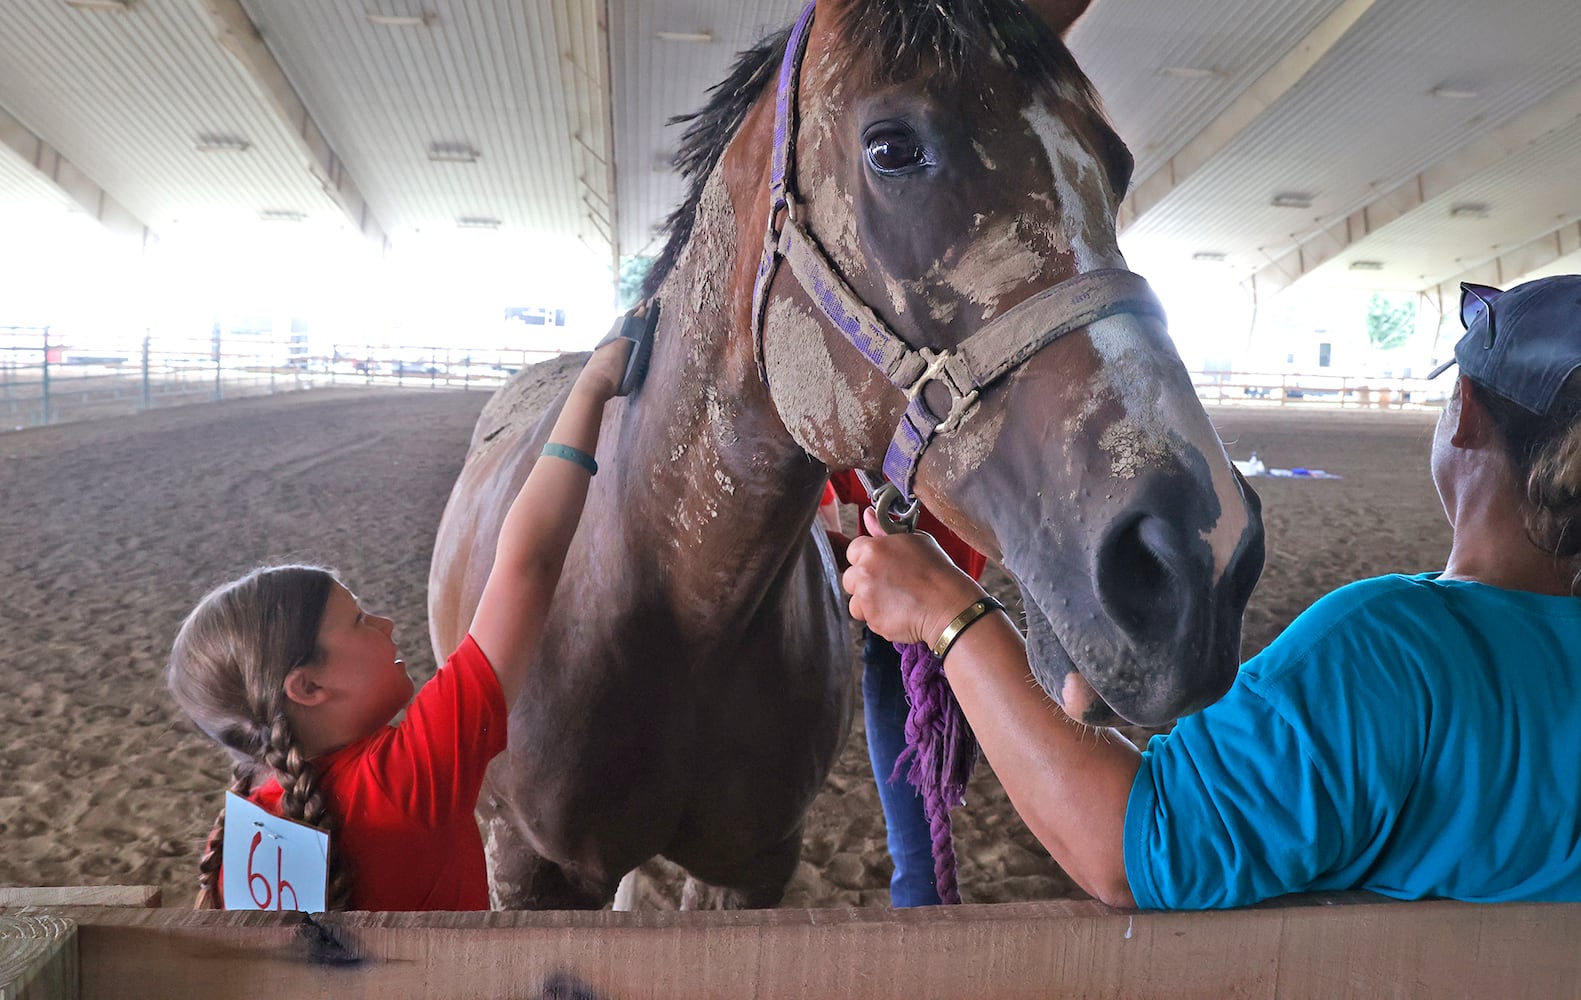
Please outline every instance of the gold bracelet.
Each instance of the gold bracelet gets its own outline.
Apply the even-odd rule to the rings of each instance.
[[[939,638],[931,647],[933,653],[942,661],[953,644],[966,629],[993,610],[1005,610],[1004,605],[992,596],[985,595],[970,605],[952,620],[945,628]]]

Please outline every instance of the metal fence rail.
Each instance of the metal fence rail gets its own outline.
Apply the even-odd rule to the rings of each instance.
[[[1452,381],[1404,377],[1348,376],[1326,374],[1232,372],[1191,372],[1191,376],[1198,396],[1203,402],[1221,405],[1262,405],[1352,409],[1436,409],[1441,407]]]
[[[48,327],[0,327],[0,430],[17,430],[33,426],[127,414],[162,407],[328,387],[382,387],[480,389],[491,392],[520,367],[557,356],[560,352],[471,348],[454,345],[424,348],[332,345],[327,354],[309,354],[301,342],[246,336],[187,339],[142,337],[140,342],[114,344],[111,348],[79,349],[60,343]]]
[[[450,345],[423,348],[338,344],[321,354],[310,354],[304,342],[244,334],[190,338],[143,338],[88,350],[61,343],[48,327],[0,327],[0,430],[127,414],[168,406],[327,387],[387,387],[477,389],[491,392],[520,367],[555,357],[560,351],[501,350]],[[1191,373],[1199,398],[1214,405],[1299,405],[1317,408],[1412,409],[1442,406],[1445,386],[1422,379],[1249,372]]]

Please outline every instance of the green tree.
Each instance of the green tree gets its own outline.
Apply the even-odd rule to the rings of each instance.
[[[1367,317],[1367,328],[1370,346],[1377,351],[1388,351],[1398,348],[1407,341],[1414,331],[1416,318],[1416,306],[1413,299],[1395,299],[1375,292],[1370,300]]]
[[[651,256],[630,256],[621,259],[618,286],[618,308],[622,310],[629,309],[639,301],[643,284],[656,259]]]

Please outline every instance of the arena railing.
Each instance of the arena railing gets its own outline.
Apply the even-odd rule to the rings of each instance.
[[[421,347],[333,344],[317,353],[305,340],[235,333],[186,338],[166,337],[106,338],[89,345],[72,344],[46,327],[0,326],[0,429],[6,430],[133,413],[162,407],[332,387],[451,389],[493,391],[519,368],[560,355],[562,351],[440,345]]]
[[[1309,406],[1341,409],[1416,410],[1441,408],[1452,385],[1452,379],[1431,380],[1412,377],[1321,374],[1301,373],[1209,372],[1190,372],[1198,396],[1204,403],[1222,405],[1267,406]]]

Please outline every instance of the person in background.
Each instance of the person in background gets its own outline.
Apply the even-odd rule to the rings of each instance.
[[[1117,733],[1075,725],[1032,681],[1021,636],[1007,617],[990,612],[958,632],[943,661],[948,679],[1001,783],[1033,832],[1078,884],[1113,906],[1193,909],[1236,906],[1291,892],[1362,889],[1404,899],[1443,897],[1472,901],[1581,901],[1581,373],[1581,275],[1534,280],[1507,291],[1463,284],[1457,382],[1433,434],[1430,469],[1454,536],[1443,571],[1363,579],[1321,598],[1243,668],[1227,695],[1138,751]],[[895,641],[931,643],[983,593],[926,535],[855,539],[844,578],[854,616]]]
[[[922,796],[902,774],[895,774],[896,762],[905,747],[905,724],[909,707],[903,684],[900,656],[894,644],[864,627],[862,634],[862,690],[866,741],[884,815],[888,848],[894,867],[890,889],[893,908],[939,905],[940,899],[935,882],[932,842]],[[820,511],[838,547],[845,542],[837,512],[840,503],[862,506],[868,502],[868,491],[854,471],[832,473]],[[987,560],[947,528],[925,507],[919,512],[918,529],[930,533],[955,564],[974,581],[981,579]],[[859,523],[859,535],[869,530]]]

